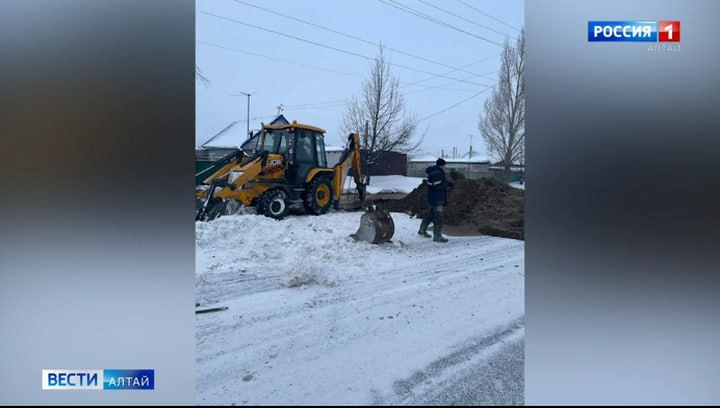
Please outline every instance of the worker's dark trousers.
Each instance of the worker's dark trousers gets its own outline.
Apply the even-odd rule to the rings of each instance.
[[[426,215],[423,219],[420,228],[420,232],[427,232],[428,225],[432,222],[434,226],[433,230],[435,235],[439,235],[442,230],[443,222],[444,206],[430,206],[428,211]]]

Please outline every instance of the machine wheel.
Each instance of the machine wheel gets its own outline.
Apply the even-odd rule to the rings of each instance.
[[[283,218],[287,215],[289,207],[288,199],[288,195],[282,188],[274,188],[266,191],[260,196],[257,207],[257,212],[271,218],[278,219],[278,220]]]
[[[324,177],[318,177],[311,181],[306,188],[303,199],[303,206],[308,213],[318,215],[327,213],[331,207],[333,203],[332,186],[330,181]]]

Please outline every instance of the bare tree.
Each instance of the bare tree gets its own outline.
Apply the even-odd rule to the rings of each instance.
[[[499,74],[499,80],[491,96],[484,102],[484,113],[480,118],[479,129],[485,142],[488,154],[502,165],[504,178],[507,183],[511,178],[511,165],[524,163],[524,149],[525,133],[524,122],[525,116],[524,49],[525,41],[523,28],[514,48],[510,45],[508,40],[505,41]]]
[[[196,66],[195,75],[196,81],[200,83],[207,88],[211,82],[208,78],[204,76],[204,75],[197,64]]]
[[[414,139],[418,122],[416,116],[408,111],[403,94],[399,90],[399,79],[391,73],[389,64],[385,56],[382,45],[380,51],[372,64],[369,77],[363,82],[361,97],[353,96],[346,107],[341,127],[345,134],[359,132],[361,136],[362,148],[365,153],[367,176],[366,183],[370,182],[370,171],[382,152],[410,153],[418,149],[423,137],[415,144]]]

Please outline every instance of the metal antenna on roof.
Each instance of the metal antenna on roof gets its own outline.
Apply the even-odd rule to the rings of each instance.
[[[278,117],[281,114],[284,109],[284,107],[282,103],[280,104],[276,107],[278,110]]]

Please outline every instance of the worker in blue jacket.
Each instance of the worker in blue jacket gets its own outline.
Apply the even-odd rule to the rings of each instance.
[[[444,159],[440,158],[436,161],[436,166],[426,168],[428,192],[427,190],[427,199],[429,207],[427,214],[423,219],[419,229],[418,234],[424,237],[431,237],[427,230],[430,223],[433,222],[433,241],[438,242],[448,242],[448,240],[442,236],[443,218],[443,214],[444,208],[447,204],[447,188],[453,186],[453,181],[446,176],[444,169],[446,163]]]

